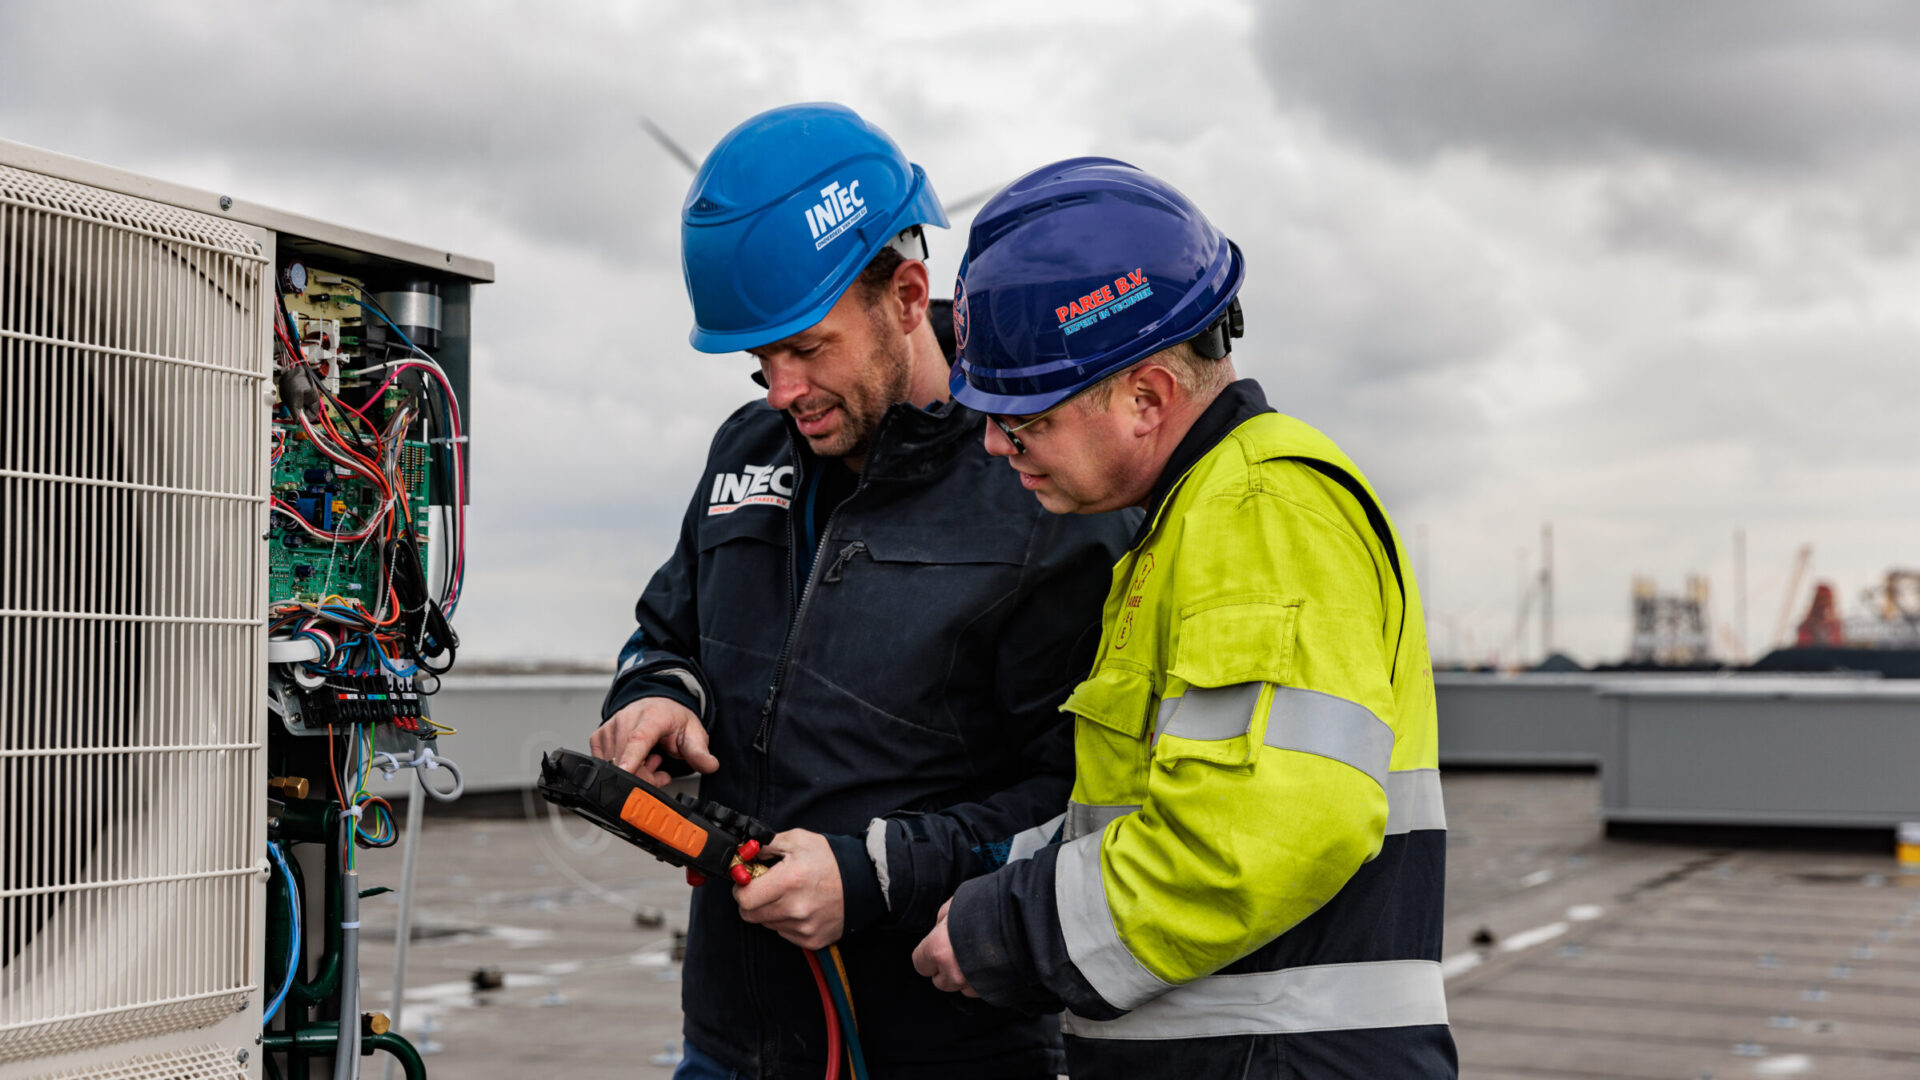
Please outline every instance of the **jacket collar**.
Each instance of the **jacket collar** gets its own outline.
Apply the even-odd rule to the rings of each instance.
[[[1180,482],[1196,463],[1243,423],[1257,415],[1274,411],[1267,401],[1259,384],[1253,379],[1241,379],[1231,384],[1218,394],[1179,442],[1153,486],[1145,503],[1147,512],[1129,546],[1137,547],[1151,531],[1164,505]]]

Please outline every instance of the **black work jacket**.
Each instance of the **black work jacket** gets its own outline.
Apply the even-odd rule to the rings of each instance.
[[[672,556],[637,603],[638,630],[628,644],[602,714],[648,694],[674,697],[699,709],[721,768],[701,781],[701,796],[751,814],[777,829],[805,828],[829,835],[847,894],[848,932],[841,942],[866,1060],[875,1078],[1051,1075],[1061,1067],[1057,1020],[1027,1016],[941,991],[912,970],[910,955],[960,881],[992,869],[1006,839],[1058,816],[1065,807],[1073,776],[1070,720],[1057,709],[1090,664],[1112,566],[1138,519],[1137,511],[1090,517],[1053,517],[982,447],[983,417],[956,404],[892,407],[880,422],[857,487],[826,522],[809,575],[794,574],[795,496],[820,464],[784,415],[758,401],[735,412],[718,431]],[[825,1074],[822,1004],[801,949],[741,919],[727,881],[695,889],[682,989],[687,1041],[750,1077],[814,1077]]]

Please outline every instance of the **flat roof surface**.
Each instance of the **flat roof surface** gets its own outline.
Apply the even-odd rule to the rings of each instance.
[[[1486,1079],[1780,1077],[1860,1078],[1920,1077],[1920,877],[1899,876],[1890,855],[1817,849],[1777,850],[1607,839],[1597,816],[1598,780],[1587,774],[1453,772],[1444,781],[1450,830],[1445,948],[1450,1008],[1465,1077]],[[672,932],[684,927],[687,890],[679,874],[573,820],[480,819],[451,817],[430,803],[420,860],[404,1032],[429,1048],[429,1075],[490,1080],[528,1076],[667,1076],[679,1041],[679,965],[671,958]],[[364,903],[364,1008],[384,1011],[390,988],[395,904],[385,895]],[[401,861],[397,850],[362,856],[362,885],[397,884]],[[470,977],[482,966],[501,970],[504,987],[476,993]]]

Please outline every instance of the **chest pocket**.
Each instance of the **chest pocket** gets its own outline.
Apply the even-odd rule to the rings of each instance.
[[[1187,759],[1237,768],[1255,763],[1264,737],[1273,684],[1288,685],[1293,681],[1296,625],[1305,600],[1261,595],[1225,597],[1183,610],[1176,632],[1169,693],[1181,692],[1161,704],[1155,719],[1161,730],[1154,742],[1153,761],[1169,767]]]
[[[822,585],[844,590],[885,606],[910,624],[928,625],[928,621],[957,616],[970,623],[984,611],[1017,592],[1028,547],[1025,531],[1013,536],[1009,530],[933,530],[925,528],[891,529],[860,527],[857,539],[836,535],[821,549]]]
[[[783,548],[788,544],[787,511],[775,506],[746,505],[722,514],[711,515],[700,520],[696,527],[696,543],[698,551],[704,556],[721,546],[735,540],[748,540]]]
[[[787,604],[790,590],[787,554],[787,516],[777,507],[745,506],[732,512],[703,518],[694,525],[699,561],[696,582],[699,625],[709,653],[716,642],[758,656],[776,654],[785,632]],[[715,656],[703,656],[712,676]]]
[[[866,524],[860,528],[860,542],[864,542],[867,555],[877,562],[913,565],[1020,565],[1025,562],[1029,539],[1029,522],[1023,521],[1001,524],[974,522],[943,528],[917,524],[909,527],[890,527],[883,524]],[[828,550],[836,550],[844,543],[837,537]]]
[[[990,670],[1001,625],[1012,613],[1024,571],[1027,537],[1002,530],[936,530],[923,527],[876,527],[875,523],[858,520],[836,528],[816,556],[818,563],[795,645],[794,664],[809,666],[871,706],[890,715],[961,738],[989,722],[994,683],[964,674]]]
[[[1148,676],[1109,662],[1076,686],[1061,708],[1127,740],[1142,741],[1146,739],[1154,704],[1153,684]]]
[[[1073,799],[1079,803],[1100,806],[1141,804],[1146,789],[1149,733],[1156,702],[1152,681],[1147,675],[1109,661],[1076,687],[1061,708],[1079,718],[1075,725],[1076,778]]]

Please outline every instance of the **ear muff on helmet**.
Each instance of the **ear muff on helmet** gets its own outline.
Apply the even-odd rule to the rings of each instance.
[[[1236,296],[1230,303],[1226,312],[1216,319],[1200,334],[1188,341],[1196,354],[1210,360],[1222,359],[1231,354],[1230,340],[1242,337],[1244,333],[1244,321],[1240,304]]]

